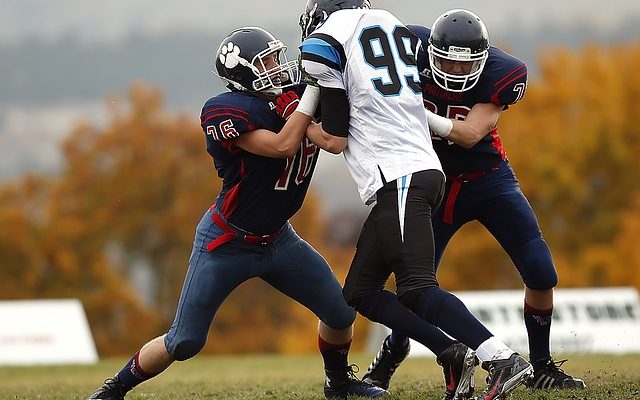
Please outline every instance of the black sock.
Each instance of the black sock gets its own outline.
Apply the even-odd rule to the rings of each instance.
[[[119,380],[123,386],[126,392],[132,389],[132,388],[149,379],[154,376],[147,373],[140,367],[139,362],[139,355],[140,351],[138,351],[129,361],[124,367],[117,375]]]
[[[318,335],[318,344],[322,357],[323,357],[325,369],[331,371],[343,369],[346,369],[348,365],[348,355],[351,343],[351,340],[342,344],[332,344],[327,342]]]
[[[529,341],[530,359],[532,363],[550,358],[550,351],[549,344],[553,307],[546,310],[539,310],[532,307],[525,302],[524,307],[524,319]]]

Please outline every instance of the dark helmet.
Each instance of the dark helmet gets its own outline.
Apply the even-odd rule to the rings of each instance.
[[[307,0],[305,11],[301,14],[299,24],[302,30],[302,38],[303,40],[322,24],[333,12],[344,9],[355,9],[362,8],[369,9],[371,5],[370,0]]]
[[[300,79],[296,60],[288,61],[285,53],[287,47],[270,33],[259,27],[244,27],[235,30],[226,36],[222,41],[216,53],[215,66],[217,74],[231,91],[270,92],[278,95],[282,89],[299,83]],[[278,66],[267,69],[266,58],[275,54]],[[282,57],[283,62],[279,62]]]
[[[428,47],[429,58],[434,80],[440,86],[448,91],[461,92],[471,89],[478,81],[488,57],[489,43],[488,32],[484,23],[477,15],[469,11],[460,9],[455,9],[446,12],[437,18],[432,27]],[[468,62],[473,63],[468,74],[452,74],[444,72],[441,68],[441,59],[452,61]]]

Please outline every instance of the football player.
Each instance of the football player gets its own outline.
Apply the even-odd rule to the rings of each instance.
[[[322,256],[298,236],[288,221],[299,209],[307,192],[320,150],[304,136],[318,102],[318,88],[300,86],[296,61],[286,62],[285,45],[268,32],[258,27],[236,29],[223,39],[215,57],[215,70],[230,90],[208,100],[202,109],[201,125],[206,138],[206,147],[223,182],[220,194],[198,224],[188,269],[174,321],[168,332],[144,345],[119,372],[91,395],[89,399],[122,400],[127,392],[142,382],[159,374],[175,361],[183,361],[195,356],[203,347],[216,312],[227,296],[241,283],[252,278],[259,278],[311,310],[320,319],[318,341],[326,372],[324,391],[327,398],[345,398],[351,395],[378,397],[386,395],[387,391],[357,379],[347,361],[355,313],[343,298],[340,284]]]
[[[454,295],[441,289],[436,279],[434,263],[435,258],[431,217],[441,201],[445,177],[428,133],[426,112],[423,106],[420,80],[416,59],[419,40],[404,24],[386,10],[372,10],[367,0],[309,0],[300,20],[303,41],[300,47],[303,70],[320,88],[321,124],[310,126],[306,135],[319,147],[333,153],[342,152],[364,203],[373,205],[358,239],[356,250],[343,290],[346,299],[361,314],[371,320],[385,325],[424,344],[436,354],[445,374],[447,397],[468,397],[473,389],[474,352],[490,371],[488,393],[497,398],[506,396],[533,373],[531,365],[488,331]],[[395,275],[397,293],[383,290],[391,272]],[[454,341],[441,331],[460,341]]]
[[[584,382],[567,374],[559,368],[562,362],[554,362],[550,353],[549,342],[553,305],[553,291],[558,279],[549,248],[542,236],[536,217],[528,201],[521,191],[498,134],[497,124],[501,113],[522,99],[527,86],[527,69],[525,63],[490,44],[486,27],[478,16],[467,10],[456,9],[445,12],[437,19],[431,29],[416,25],[409,25],[409,29],[418,36],[423,44],[418,53],[418,66],[421,76],[421,89],[435,150],[442,163],[447,178],[444,203],[433,216],[436,267],[450,239],[465,223],[476,220],[490,232],[509,255],[524,282],[524,319],[529,339],[530,360],[534,368],[534,378],[526,383],[533,388],[573,389],[586,387]],[[378,356],[365,375],[365,380],[387,388],[391,375],[408,352],[408,339],[395,329],[386,339]]]

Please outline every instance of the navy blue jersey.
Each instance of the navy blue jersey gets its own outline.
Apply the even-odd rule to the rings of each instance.
[[[491,103],[503,106],[505,110],[523,97],[527,83],[527,69],[524,62],[491,45],[486,63],[477,84],[469,90],[460,93],[447,91],[436,84],[432,77],[428,56],[426,51],[431,29],[422,26],[408,25],[409,29],[421,39],[422,45],[418,53],[417,61],[420,73],[425,107],[441,116],[454,119],[464,119],[472,107],[478,103]],[[486,170],[498,165],[502,160],[507,158],[496,127],[469,150],[437,136],[433,135],[433,145],[447,175],[455,175]]]
[[[289,159],[264,157],[245,151],[234,144],[235,138],[245,133],[259,129],[265,129],[278,133],[286,123],[276,112],[274,102],[261,97],[242,92],[227,92],[209,99],[204,105],[201,115],[201,125],[206,137],[207,151],[213,158],[215,167],[219,176],[223,180],[221,192],[216,201],[216,207],[229,222],[239,228],[257,234],[270,234],[282,227],[285,222],[299,210],[308,189],[319,151],[317,147],[305,138],[297,154]],[[301,96],[304,86],[299,86],[293,89]]]

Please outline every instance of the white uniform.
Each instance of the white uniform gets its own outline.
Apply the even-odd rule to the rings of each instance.
[[[432,147],[425,110],[423,104],[415,58],[419,41],[398,19],[386,10],[349,9],[335,12],[301,44],[304,70],[317,79],[322,87],[346,89],[350,106],[350,113],[348,145],[344,153],[351,175],[356,183],[363,202],[369,204],[375,201],[375,194],[383,185],[380,170],[385,180],[389,182],[419,171],[433,169],[443,171],[440,162]]]

